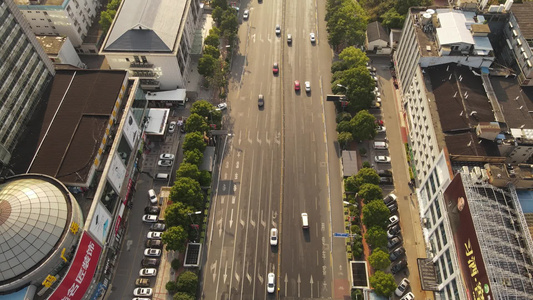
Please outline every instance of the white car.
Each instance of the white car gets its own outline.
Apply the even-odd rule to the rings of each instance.
[[[245,10],[243,14],[243,19],[246,20],[248,19],[249,15],[249,10]]]
[[[380,163],[390,163],[391,159],[389,156],[375,156],[375,162]]]
[[[311,92],[311,88],[310,83],[309,81],[305,81],[304,84],[306,92]]]
[[[311,43],[315,43],[316,42],[315,33],[310,33],[310,39]]]
[[[406,291],[410,284],[410,281],[406,278],[404,278],[398,286],[396,290],[395,291],[395,295],[399,297],[401,297]]]
[[[272,228],[270,232],[270,242],[271,246],[275,246],[278,245],[278,230],[276,228]]]
[[[151,300],[151,298],[141,297],[134,297],[136,298],[132,298],[132,300]]]
[[[380,97],[376,97],[376,102],[381,103],[381,101],[382,101]]]
[[[274,273],[268,273],[267,280],[267,292],[270,293],[274,293],[275,289],[275,277]]]
[[[152,296],[153,292],[152,288],[135,288],[133,292],[134,296],[148,296],[148,297]]]
[[[175,155],[167,153],[163,153],[165,154],[161,154],[160,157],[161,160],[174,160],[175,156]]]
[[[148,231],[147,238],[150,239],[161,239],[162,233],[163,232],[158,232],[150,231],[149,233]]]
[[[377,132],[380,133],[386,132],[386,127],[384,126],[378,126],[377,128]]]
[[[156,215],[145,214],[144,216],[143,214],[142,220],[143,222],[150,223],[154,223],[158,222],[158,216]]]
[[[170,133],[173,133],[175,130],[176,126],[176,122],[172,121],[172,123],[171,121],[168,128],[168,132]]]
[[[139,276],[144,277],[153,277],[157,275],[157,269],[153,268],[144,268],[139,271]]]
[[[227,103],[220,103],[219,105],[218,103],[216,110],[219,111],[225,110],[227,107]]]
[[[415,298],[414,294],[411,292],[408,293],[399,300],[414,300]]]
[[[158,166],[167,167],[168,167],[172,166],[173,162],[172,160],[166,159],[162,159],[158,161]]]
[[[152,248],[148,248],[144,250],[144,255],[150,257],[157,257],[161,256],[161,250],[159,249]]]
[[[277,26],[276,24],[275,31],[276,35],[280,35],[281,33],[281,29],[279,23]]]
[[[389,218],[389,224],[388,226],[389,228],[399,223],[399,217],[395,215],[394,215]]]

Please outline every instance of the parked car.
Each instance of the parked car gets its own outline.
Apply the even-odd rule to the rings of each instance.
[[[176,122],[173,121],[169,123],[168,131],[169,133],[173,133],[175,130],[176,126]]]
[[[153,268],[142,268],[139,272],[139,276],[146,277],[153,277],[157,275],[157,269]]]
[[[162,160],[166,159],[167,160],[174,160],[175,156],[175,155],[167,153],[162,154],[160,155],[160,159]]]
[[[150,230],[153,231],[165,231],[166,227],[167,226],[163,223],[155,223],[150,226]]]
[[[147,240],[145,243],[145,247],[148,248],[162,248],[162,241],[160,240]]]
[[[163,252],[159,249],[152,248],[148,248],[144,250],[144,255],[148,257],[157,257],[161,256],[161,252]]]
[[[397,202],[394,202],[389,205],[387,205],[388,208],[391,214],[395,213],[398,209],[398,207]]]
[[[148,296],[148,297],[152,296],[153,292],[154,291],[150,288],[136,288],[133,293],[135,297],[136,296]]]
[[[396,202],[397,200],[397,196],[395,194],[391,193],[390,194],[386,196],[383,200],[386,205],[388,205],[393,202]]]
[[[135,285],[141,287],[149,287],[150,285],[150,279],[146,278],[137,278],[135,282]]]
[[[395,215],[394,215],[390,217],[389,218],[389,224],[388,226],[389,228],[399,223],[399,217]]]
[[[216,110],[219,111],[225,110],[227,107],[227,103],[221,103],[216,106],[217,107]]]
[[[414,294],[411,292],[408,293],[399,300],[414,300],[415,298]]]
[[[400,228],[399,224],[397,224],[395,225],[390,227],[387,231],[387,237],[390,239],[397,235],[401,232],[401,228]]]
[[[396,236],[394,237],[388,241],[387,246],[388,249],[393,249],[398,246],[403,242],[402,238],[400,236]]]
[[[243,18],[244,20],[248,20],[249,14],[249,10],[245,10],[243,14]]]
[[[158,215],[160,212],[160,207],[158,206],[146,206],[144,210],[145,214],[151,214]]]
[[[406,260],[402,260],[392,266],[391,268],[391,272],[392,274],[396,274],[398,273],[407,267],[407,262]]]
[[[158,222],[158,217],[159,216],[150,214],[146,214],[142,216],[142,221],[148,223],[154,223]]]
[[[395,291],[395,295],[399,297],[400,297],[405,293],[408,288],[410,284],[410,281],[406,278],[404,278],[400,283]]]
[[[163,159],[162,159],[158,161],[158,166],[165,167],[171,167],[173,163],[173,160]]]
[[[375,162],[380,163],[390,163],[391,159],[389,156],[375,156]]]
[[[278,74],[279,70],[279,68],[278,63],[274,63],[273,65],[273,69],[271,70],[273,70],[273,74]]]
[[[141,265],[143,267],[155,267],[159,266],[160,262],[160,259],[156,258],[144,258],[143,260],[142,258]]]
[[[391,252],[389,257],[392,263],[393,262],[395,261],[404,255],[405,253],[405,248],[401,247],[397,248]]]
[[[381,177],[392,177],[393,175],[391,170],[390,169],[387,169],[383,170],[377,170],[377,174]]]
[[[150,239],[161,239],[162,234],[161,232],[157,232],[151,231],[147,233],[147,238]]]
[[[258,101],[258,107],[264,107],[264,96],[263,94],[259,94]]]
[[[391,177],[380,177],[380,184],[393,184],[393,178]]]

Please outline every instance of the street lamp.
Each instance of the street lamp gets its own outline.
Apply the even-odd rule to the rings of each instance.
[[[197,215],[202,213],[202,211],[198,211],[194,212],[188,213],[189,218],[190,216],[191,226],[195,228],[196,230],[197,236],[196,234],[196,239],[198,239],[199,233],[199,226],[198,224],[194,224],[194,222],[192,218],[192,214]]]

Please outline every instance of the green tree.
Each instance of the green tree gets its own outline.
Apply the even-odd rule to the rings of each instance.
[[[346,95],[346,98],[349,103],[351,108],[357,111],[370,108],[375,98],[373,91],[375,86],[375,82],[370,75],[366,67],[360,66],[355,67],[343,71],[339,71],[333,74],[332,79],[332,85],[331,89],[334,94],[342,94]]]
[[[410,7],[427,6],[431,5],[433,1],[431,0],[397,0],[396,3],[395,7],[398,13],[402,15],[406,15],[407,14]]]
[[[192,213],[194,208],[184,203],[177,201],[173,201],[173,203],[166,208],[164,212],[165,218],[165,224],[169,227],[180,226],[186,229],[190,223],[189,219],[188,214]],[[176,200],[172,198],[176,198],[177,194],[172,194],[172,191],[170,196],[171,200]]]
[[[355,193],[357,192],[359,187],[356,181],[355,175],[353,175],[345,179],[345,190],[348,192]]]
[[[220,7],[222,10],[226,10],[228,7],[227,1],[225,0],[213,0],[210,2],[210,6],[214,9],[218,7]]]
[[[184,158],[183,162],[186,163],[190,163],[199,166],[202,161],[203,157],[203,153],[198,149],[192,149],[194,150],[185,151],[184,154]]]
[[[194,113],[199,115],[209,120],[212,120],[212,123],[216,124],[220,124],[220,123],[222,119],[222,115],[221,111],[217,111],[215,106],[213,105],[209,102],[205,100],[201,100],[193,103],[191,110],[191,114]]]
[[[216,27],[212,27],[209,31],[209,35],[215,35],[219,36],[221,35],[221,31],[220,28]]]
[[[376,118],[366,110],[363,110],[358,112],[350,122],[354,130],[352,133],[354,137],[359,140],[371,140],[375,138],[376,132]]]
[[[187,118],[187,122],[185,124],[185,130],[190,133],[193,132],[198,132],[203,133],[209,131],[209,126],[206,121],[205,117],[203,117],[197,114],[193,113]]]
[[[374,269],[379,270],[384,270],[390,266],[391,262],[389,256],[389,254],[380,249],[375,249],[369,257],[368,259],[370,264]]]
[[[210,172],[206,170],[202,170],[204,171],[200,171],[200,175],[198,180],[201,186],[204,187],[210,186],[212,177]]]
[[[207,45],[214,46],[212,47],[218,48],[220,44],[220,39],[219,35],[211,34],[209,34],[204,40],[204,46]]]
[[[183,292],[179,292],[175,294],[174,293],[173,300],[195,300],[195,297]]]
[[[359,197],[363,198],[365,203],[369,203],[370,201],[375,200],[381,199],[383,198],[383,194],[382,190],[378,185],[370,183],[365,183],[360,186],[359,191],[358,193]]]
[[[222,21],[222,18],[224,11],[222,8],[218,7],[217,7],[213,9],[212,13],[212,17],[215,22],[215,23],[217,27],[215,28],[219,28],[219,27]]]
[[[344,120],[338,123],[336,128],[337,132],[341,133],[342,132],[350,132],[350,134],[353,130],[353,129],[352,125],[350,121],[346,121]]]
[[[336,122],[339,123],[343,121],[350,121],[352,118],[351,114],[348,112],[341,112],[337,114],[336,118]]]
[[[360,3],[347,0],[341,0],[339,5],[336,1],[334,5],[328,5],[326,14],[327,22],[326,27],[328,34],[328,40],[331,45],[336,48],[354,45],[362,45],[365,39],[366,29],[368,20],[365,12],[359,4]]]
[[[371,285],[375,292],[380,295],[387,297],[391,296],[391,295],[396,288],[396,285],[393,274],[384,273],[383,271],[376,271],[369,279]]]
[[[401,29],[403,26],[405,20],[405,16],[398,13],[395,8],[391,8],[386,12],[382,15],[383,22],[382,20],[382,25],[389,28]]]
[[[208,78],[213,76],[215,72],[215,68],[217,67],[217,59],[208,54],[205,54],[199,59],[198,64],[198,73],[203,76],[208,77]]]
[[[171,266],[173,270],[178,271],[181,266],[181,262],[178,258],[174,258],[171,262]]]
[[[199,150],[203,153],[206,147],[206,143],[205,143],[203,134],[198,132],[192,132],[186,134],[184,143],[183,144],[183,150],[185,151],[189,151],[194,149],[198,149]]]
[[[204,53],[210,55],[216,59],[218,59],[220,56],[220,52],[217,48],[210,45],[205,45],[204,48]]]
[[[367,183],[378,185],[380,181],[380,177],[379,176],[375,170],[371,168],[361,168],[355,176],[357,186],[359,187],[364,184]]]
[[[337,61],[341,64],[335,67],[340,69],[338,71],[343,71],[351,68],[360,67],[366,67],[366,63],[369,62],[369,59],[365,53],[361,49],[351,46],[344,49],[339,55],[339,61]]]
[[[338,134],[338,138],[337,138],[339,143],[342,147],[344,150],[349,143],[353,141],[353,137],[351,133],[349,132],[341,132]]]
[[[367,228],[374,226],[378,226],[382,228],[386,228],[388,223],[388,219],[390,215],[390,211],[389,210],[382,200],[375,200],[370,202],[363,207],[363,222]]]
[[[170,192],[170,199],[179,199],[179,201],[189,206],[192,206],[195,210],[202,209],[204,199],[199,182],[193,179],[185,177],[179,177],[176,181]]]
[[[162,242],[166,245],[166,249],[169,250],[180,251],[180,252],[185,250],[185,244],[189,235],[187,233],[182,226],[175,226],[167,229],[162,235]]]
[[[386,231],[382,228],[378,226],[373,226],[369,228],[365,234],[365,238],[367,242],[374,250],[382,248],[386,248],[387,244],[387,235]]]
[[[211,85],[216,87],[221,88],[227,85],[227,78],[226,80],[227,69],[226,69],[228,64],[221,56],[216,62],[216,67],[214,71],[214,74],[209,79]]]
[[[110,10],[116,10],[114,11],[118,10],[119,6],[120,6],[121,0],[114,0],[110,1],[107,5],[107,8],[105,9]]]
[[[191,178],[197,181],[198,181],[199,177],[200,177],[200,173],[197,165],[188,163],[181,163],[176,173],[177,177],[177,178],[186,177]]]
[[[173,294],[177,292],[177,283],[174,281],[168,281],[165,286],[166,290],[171,294]]]
[[[196,295],[196,293],[198,286],[198,275],[190,271],[187,271],[181,274],[180,274],[177,280],[178,288],[179,292],[184,292],[190,295]]]
[[[99,23],[103,31],[106,32],[110,27],[114,18],[116,11],[112,10],[110,11],[102,11],[100,17]]]
[[[237,17],[237,13],[235,9],[234,8],[230,8],[230,9],[225,10],[222,16],[222,18],[220,26],[221,31],[222,31],[224,36],[228,37],[229,35],[234,34],[237,32],[239,24]]]

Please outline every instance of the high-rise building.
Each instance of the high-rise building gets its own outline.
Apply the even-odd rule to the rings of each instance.
[[[53,64],[40,45],[30,27],[15,4],[12,0],[0,0],[0,39],[2,43],[0,51],[0,163],[7,164],[11,158],[11,154],[24,131],[27,123],[40,100],[42,95],[55,73]]]

